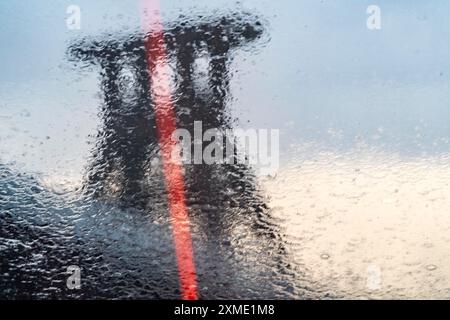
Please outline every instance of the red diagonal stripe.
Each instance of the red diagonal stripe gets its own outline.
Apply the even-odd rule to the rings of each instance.
[[[170,77],[167,72],[169,68],[159,9],[159,4],[157,0],[145,0],[145,7],[151,15],[151,35],[146,40],[145,45],[147,62],[150,74],[150,82],[151,94],[153,102],[164,175],[168,197],[168,204],[171,217],[174,244],[178,267],[180,285],[183,299],[192,300],[198,299],[197,278],[189,222],[188,211],[185,199],[185,190],[183,170],[179,159],[173,159],[177,145],[171,138],[172,134],[176,128],[176,119],[171,94]],[[143,30],[148,30],[147,24],[143,23]],[[149,18],[143,15],[143,21]]]

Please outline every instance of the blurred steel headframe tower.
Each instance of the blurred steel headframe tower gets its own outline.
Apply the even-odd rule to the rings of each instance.
[[[127,206],[144,205],[149,192],[142,185],[142,177],[150,156],[158,149],[154,116],[149,86],[159,85],[149,81],[145,43],[159,36],[150,32],[146,34],[134,34],[126,36],[108,35],[98,38],[84,38],[71,45],[68,52],[71,60],[100,67],[100,75],[104,101],[101,112],[103,123],[86,184],[98,197],[111,192],[111,180],[116,187],[119,197]],[[194,121],[202,120],[205,128],[224,128],[230,125],[225,110],[230,81],[229,62],[234,50],[241,48],[264,35],[263,25],[256,16],[246,13],[240,13],[216,18],[197,16],[192,19],[180,18],[180,22],[169,24],[163,32],[168,59],[173,67],[173,91],[178,127],[192,130]],[[197,90],[195,84],[195,76],[198,66],[195,61],[200,57],[206,57],[208,61],[207,78],[203,83],[207,90]]]

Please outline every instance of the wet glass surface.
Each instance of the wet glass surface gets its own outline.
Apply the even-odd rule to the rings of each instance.
[[[197,292],[200,298],[276,298],[293,299],[336,298],[448,298],[450,294],[450,219],[447,215],[450,171],[448,115],[450,55],[445,1],[397,3],[381,0],[381,29],[369,30],[367,24],[369,2],[303,1],[117,1],[32,1],[4,1],[0,3],[0,212],[0,298],[182,298],[185,266],[189,257],[186,237],[177,245],[176,234],[191,235]],[[223,132],[233,129],[279,130],[279,166],[267,173],[261,165],[236,156],[235,163],[187,163],[168,165],[166,155],[174,147],[165,137],[175,128],[195,136],[196,121],[202,121],[202,130],[213,129]],[[80,288],[69,288],[70,265],[80,269]],[[187,143],[189,150],[204,149],[210,143],[194,139]],[[236,152],[227,142],[230,137],[217,144],[217,150]],[[80,8],[79,25],[72,20]],[[185,207],[188,223],[181,218]]]

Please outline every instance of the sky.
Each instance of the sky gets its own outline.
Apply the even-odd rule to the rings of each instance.
[[[187,15],[201,13],[216,15],[226,12],[251,11],[263,18],[267,26],[267,39],[254,51],[237,51],[233,60],[232,99],[229,105],[230,111],[242,126],[280,129],[282,154],[296,153],[296,146],[311,142],[319,150],[345,151],[361,144],[406,156],[439,155],[449,151],[450,127],[447,120],[450,115],[450,96],[448,86],[450,78],[449,3],[445,1],[321,1],[262,1],[160,0],[164,22],[173,21],[181,14]],[[138,31],[141,27],[141,0],[119,1],[102,0],[38,1],[9,1],[0,3],[0,131],[0,162],[13,163],[33,172],[43,172],[57,168],[79,172],[85,164],[98,124],[98,107],[101,102],[97,80],[98,70],[78,70],[67,61],[66,50],[69,42],[86,35],[111,34]],[[381,30],[370,30],[366,27],[367,7],[374,4],[381,8]],[[67,8],[70,4],[81,7],[81,30],[66,29]]]

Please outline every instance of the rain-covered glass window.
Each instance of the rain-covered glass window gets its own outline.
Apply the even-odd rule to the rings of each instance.
[[[0,5],[0,299],[130,299],[251,299],[450,298],[450,289],[450,124],[450,30],[448,1],[416,1],[214,0],[95,0],[31,1],[5,0]]]

